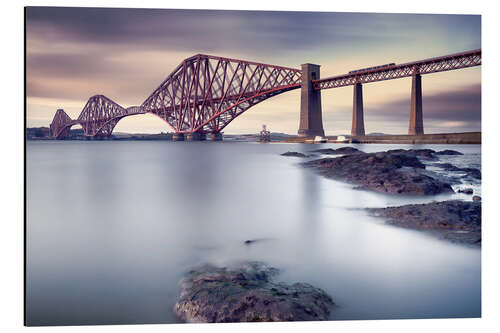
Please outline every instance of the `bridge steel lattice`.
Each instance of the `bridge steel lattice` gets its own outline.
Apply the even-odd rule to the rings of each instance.
[[[117,123],[123,118],[127,116],[146,113],[139,107],[130,107],[126,109],[105,96],[101,95],[95,95],[90,98],[77,119],[73,120],[61,109],[58,110],[50,126],[51,135],[56,138],[63,138],[69,136],[69,132],[71,127],[78,124],[81,125],[85,136],[90,137],[109,137]]]
[[[353,120],[352,135],[364,135],[362,92],[361,84],[412,76],[412,91],[409,134],[423,134],[422,93],[420,75],[459,69],[481,65],[481,49],[402,64],[394,64],[321,79],[319,75],[319,65],[303,64],[301,69],[292,68],[202,54],[198,54],[184,60],[141,105],[125,108],[103,95],[97,95],[90,98],[77,119],[73,120],[61,109],[57,110],[50,127],[50,134],[57,139],[69,136],[71,127],[78,124],[82,126],[85,137],[109,137],[117,123],[125,117],[140,114],[150,113],[162,118],[182,139],[185,134],[203,136],[207,134],[220,135],[221,130],[237,117],[253,106],[269,98],[290,90],[301,88],[301,105],[299,135],[317,135],[323,133],[321,114],[321,90],[354,85]]]
[[[424,134],[422,103],[422,84],[421,75],[472,67],[481,65],[481,49],[475,50],[401,64],[392,64],[371,69],[353,71],[347,74],[317,80],[313,80],[313,86],[315,90],[319,90],[342,87],[350,85],[354,85],[353,111],[351,136],[365,136],[362,91],[362,84],[380,81],[396,79],[407,77],[412,77],[412,86],[410,104],[410,118],[408,135],[420,135]]]
[[[251,107],[266,99],[290,90],[300,88],[302,70],[246,61],[199,54],[183,61],[167,78],[144,102],[140,107],[146,112],[153,113],[164,120],[178,133],[218,133],[233,120]]]
[[[63,109],[58,109],[55,114],[52,122],[49,127],[50,135],[56,138],[63,138],[68,137],[70,133],[70,127],[77,123],[71,119],[66,113]]]
[[[412,62],[394,65],[381,68],[336,76],[313,81],[314,89],[323,89],[336,88],[350,85],[354,85],[358,83],[367,83],[408,77],[419,74],[427,74],[466,68],[481,65],[481,49],[459,53]]]

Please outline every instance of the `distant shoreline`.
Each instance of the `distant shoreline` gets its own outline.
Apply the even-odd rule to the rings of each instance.
[[[370,143],[383,144],[481,144],[481,132],[466,132],[464,133],[449,133],[416,135],[397,135],[381,134],[351,137],[346,135],[339,141],[339,136],[326,136],[327,143],[359,143],[366,144]],[[120,141],[171,141],[173,133],[143,134],[137,134],[119,133],[109,138],[101,138],[89,139],[80,134],[64,139],[67,141],[107,140]],[[302,137],[281,133],[271,133],[271,143],[314,143],[314,137]],[[240,142],[259,142],[260,138],[260,134],[223,134],[223,141]],[[43,141],[57,140],[46,135],[38,136],[30,133],[36,133],[37,128],[28,128],[26,139],[32,141],[45,140]]]
[[[359,143],[366,144],[370,143],[383,144],[481,144],[481,132],[466,132],[464,133],[445,133],[435,134],[413,135],[378,135],[356,136],[347,138],[346,142],[351,143]],[[310,137],[293,137],[295,138],[286,139],[285,142],[294,143],[313,143],[314,138]],[[327,136],[326,138],[328,143],[338,143],[337,136]]]

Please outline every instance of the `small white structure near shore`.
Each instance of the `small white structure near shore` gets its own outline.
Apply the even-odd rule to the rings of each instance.
[[[316,136],[314,139],[314,143],[326,143],[327,141],[327,139],[323,137],[319,136]]]
[[[340,135],[342,136],[337,136],[336,141],[336,142],[343,143],[348,142],[348,139],[344,136]]]

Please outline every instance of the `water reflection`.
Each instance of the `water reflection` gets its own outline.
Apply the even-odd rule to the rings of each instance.
[[[331,315],[333,319],[424,318],[433,317],[475,317],[480,315],[480,251],[443,242],[415,232],[389,226],[369,217],[359,208],[373,207],[456,198],[457,194],[418,199],[382,195],[365,191],[353,190],[351,185],[321,177],[296,165],[303,159],[279,156],[286,151],[307,152],[318,146],[283,144],[132,142],[29,142],[27,148],[27,287],[28,322],[32,325],[57,325],[115,323],[157,323],[176,322],[172,309],[179,289],[178,282],[184,271],[193,265],[204,262],[223,264],[240,260],[262,260],[283,269],[280,279],[289,282],[308,282],[326,290],[340,307]],[[480,164],[480,146],[430,147],[435,150],[452,149],[463,151],[467,155],[456,157],[459,162]],[[384,145],[358,145],[359,150],[374,151],[401,148]],[[243,242],[248,239],[260,240],[248,246]]]

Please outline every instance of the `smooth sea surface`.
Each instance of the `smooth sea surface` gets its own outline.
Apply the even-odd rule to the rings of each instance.
[[[481,250],[437,239],[420,232],[387,225],[383,220],[368,216],[362,208],[391,206],[451,199],[471,200],[471,196],[460,193],[416,198],[381,194],[355,189],[347,183],[324,178],[298,164],[309,159],[279,156],[286,151],[308,152],[314,149],[345,146],[336,144],[311,145],[270,143],[137,141],[28,141],[26,155],[26,239],[27,245],[26,304],[28,325],[52,325],[166,323],[178,322],[173,312],[183,273],[196,264],[210,262],[221,266],[244,260],[259,260],[282,270],[277,280],[289,283],[307,282],[326,291],[338,306],[332,311],[331,320],[481,317]],[[464,156],[441,156],[441,161],[463,166],[481,168],[481,145],[353,145],[366,152],[403,148],[451,149],[463,152]],[[453,188],[472,187],[480,195],[481,183],[463,183]],[[249,245],[243,243],[249,239],[260,240]]]

